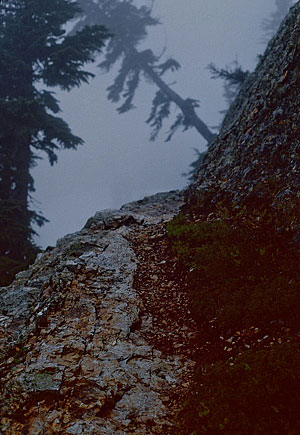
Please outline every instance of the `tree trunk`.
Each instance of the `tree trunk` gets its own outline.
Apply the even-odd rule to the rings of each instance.
[[[0,194],[0,221],[1,225],[0,232],[0,255],[7,255],[11,258],[17,260],[24,260],[24,251],[30,242],[31,230],[31,213],[28,208],[28,197],[31,183],[30,168],[31,160],[30,137],[22,138],[15,134],[14,138],[3,138],[2,143],[2,153],[1,158],[3,158],[1,171]],[[3,143],[6,140],[5,146]]]
[[[186,102],[188,101],[184,99],[166,84],[152,68],[147,62],[140,61],[140,65],[145,72],[165,95],[178,106],[184,115],[189,121],[203,137],[210,144],[216,136],[216,135],[212,133],[208,127],[199,117],[196,113],[194,109]]]
[[[30,170],[31,159],[30,142],[30,137],[29,140],[27,139],[19,145],[15,161],[16,171],[14,179],[15,184],[15,188],[12,195],[14,199],[20,201],[27,209],[28,203],[28,199],[29,189],[31,181]]]

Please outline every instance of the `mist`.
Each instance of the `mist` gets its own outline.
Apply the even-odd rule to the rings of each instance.
[[[150,130],[145,121],[149,114],[153,97],[156,90],[155,86],[147,83],[141,84],[135,103],[136,109],[120,116],[116,111],[116,106],[106,100],[106,89],[114,78],[114,71],[105,75],[94,65],[89,69],[97,75],[90,83],[68,93],[57,91],[56,95],[63,111],[61,115],[71,127],[73,133],[81,137],[86,143],[76,151],[61,151],[58,156],[58,163],[51,167],[46,159],[39,161],[37,167],[32,170],[36,190],[33,195],[33,207],[43,212],[50,222],[38,230],[39,236],[35,241],[42,247],[54,244],[59,237],[80,229],[89,217],[99,210],[109,208],[118,208],[123,204],[158,192],[185,188],[188,179],[181,174],[189,171],[189,165],[196,157],[193,148],[205,151],[205,142],[197,131],[177,132],[171,142],[165,143],[167,126],[163,130],[155,142],[149,142]],[[198,0],[168,0],[160,1],[156,0],[153,14],[161,19],[162,24],[154,28],[144,43],[144,48],[151,48],[157,55],[166,47],[167,56],[173,56],[181,63],[181,69],[170,77],[170,82],[177,81],[172,86],[180,95],[200,100],[199,116],[211,127],[219,125],[222,119],[220,111],[226,108],[221,81],[213,80],[207,66],[211,61],[222,68],[237,59],[244,69],[253,70],[257,62],[257,56],[265,50],[262,40],[261,22],[274,10],[274,0]]]

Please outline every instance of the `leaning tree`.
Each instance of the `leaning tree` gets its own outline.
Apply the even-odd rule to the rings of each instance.
[[[74,31],[82,28],[82,26],[103,23],[115,36],[109,40],[105,50],[105,60],[99,64],[100,68],[108,72],[116,65],[120,65],[118,73],[112,84],[108,88],[108,100],[120,104],[117,110],[122,114],[134,108],[133,102],[136,91],[142,78],[154,83],[158,89],[154,97],[151,111],[147,122],[152,128],[151,139],[155,140],[164,122],[171,114],[172,106],[176,106],[180,111],[170,129],[167,139],[168,141],[179,127],[186,129],[195,128],[209,144],[215,136],[206,124],[199,116],[197,112],[199,101],[193,98],[185,98],[179,95],[171,86],[167,84],[163,77],[167,72],[178,70],[181,66],[174,58],[166,58],[163,62],[161,56],[156,56],[151,49],[142,49],[141,46],[147,36],[148,28],[159,24],[159,20],[153,17],[153,1],[148,1],[149,6],[144,5],[139,7],[131,0],[78,0],[83,11],[79,20],[74,27]]]
[[[144,5],[140,6],[133,0],[78,0],[83,11],[74,27],[74,31],[83,28],[81,26],[101,23],[111,30],[115,37],[106,45],[105,60],[98,66],[106,72],[110,71],[115,65],[119,66],[119,70],[113,82],[108,88],[108,100],[120,104],[117,110],[121,113],[125,113],[134,107],[133,103],[136,91],[143,77],[155,85],[158,89],[154,97],[151,111],[147,122],[152,128],[151,139],[155,140],[164,122],[172,113],[172,106],[176,106],[180,111],[170,129],[167,139],[168,141],[179,127],[186,129],[194,127],[209,144],[216,136],[198,114],[199,101],[194,98],[185,98],[179,95],[163,78],[167,72],[179,70],[180,64],[173,58],[165,58],[162,62],[162,56],[158,56],[150,49],[141,48],[147,36],[148,28],[160,24],[159,20],[153,16],[153,5],[155,0],[144,0]],[[214,65],[209,65],[213,78],[221,78],[224,82],[224,96],[228,104],[233,101],[249,72],[243,70],[237,62],[233,62],[227,68],[219,68]],[[278,26],[292,4],[295,0],[275,0],[275,10],[269,18],[263,21],[263,30],[266,37],[270,38],[277,30]]]
[[[37,251],[32,239],[34,233],[32,223],[42,225],[46,219],[39,213],[30,209],[30,192],[34,191],[34,182],[29,170],[38,162],[41,152],[46,153],[52,165],[57,159],[57,150],[64,148],[74,149],[84,141],[73,134],[67,124],[57,115],[60,111],[59,104],[50,88],[55,86],[68,91],[84,82],[88,82],[92,74],[84,69],[85,65],[94,61],[109,34],[103,26],[85,27],[72,36],[66,34],[65,24],[81,11],[77,4],[70,0],[3,0],[0,4],[0,284],[7,284],[18,270],[23,268],[32,261]],[[42,89],[43,84],[47,89]]]

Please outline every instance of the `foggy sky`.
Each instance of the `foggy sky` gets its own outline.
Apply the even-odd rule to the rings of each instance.
[[[152,99],[156,90],[154,86],[142,83],[135,104],[137,109],[124,115],[117,115],[116,106],[106,100],[106,87],[112,83],[114,71],[104,75],[95,67],[91,67],[98,76],[88,84],[67,93],[56,91],[63,110],[61,115],[69,124],[73,132],[84,140],[86,144],[75,151],[63,151],[58,154],[58,163],[52,168],[46,160],[39,162],[37,167],[32,170],[36,189],[33,194],[35,210],[41,210],[50,222],[38,230],[40,236],[36,242],[41,246],[54,245],[58,237],[81,229],[87,219],[97,211],[107,208],[118,208],[124,203],[155,193],[184,187],[188,183],[181,173],[189,170],[188,166],[195,158],[193,148],[204,150],[205,140],[195,131],[175,134],[171,142],[165,144],[167,125],[155,142],[149,142],[150,128],[145,123],[150,111]],[[262,34],[260,28],[262,20],[268,17],[274,6],[274,0],[156,0],[155,15],[161,18],[163,24],[154,28],[144,44],[144,48],[152,48],[158,55],[167,46],[166,54],[173,57],[181,63],[182,69],[168,77],[168,83],[176,81],[173,87],[183,97],[199,98],[201,104],[198,114],[210,127],[221,122],[220,110],[226,107],[222,94],[222,83],[211,79],[206,66],[212,62],[221,67],[237,59],[245,69],[253,70],[257,61],[257,55],[263,52],[265,48],[261,42]]]

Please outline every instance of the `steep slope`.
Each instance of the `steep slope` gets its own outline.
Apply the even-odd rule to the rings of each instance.
[[[191,187],[187,191],[184,212],[170,224],[170,234],[178,261],[185,273],[184,282],[190,296],[191,310],[200,330],[205,324],[214,326],[215,333],[223,342],[223,347],[227,355],[219,353],[209,366],[200,364],[195,372],[193,387],[179,414],[176,434],[186,435],[195,434],[298,434],[300,425],[299,409],[300,403],[300,348],[299,343],[300,317],[300,179],[299,175],[300,143],[299,127],[300,121],[300,1],[290,11],[290,12],[269,44],[256,69],[247,79],[224,120],[220,134],[210,146],[202,165]]]
[[[189,191],[188,200],[191,205],[199,204],[206,195],[205,206],[209,206],[212,200],[214,204],[226,198],[240,205],[243,203],[253,207],[262,199],[275,203],[286,203],[292,199],[294,201],[300,198],[300,180],[299,175],[300,141],[299,133],[300,119],[299,107],[300,103],[299,87],[300,83],[300,3],[298,2],[291,10],[277,33],[270,42],[255,71],[249,76],[235,101],[232,105],[224,121],[220,134],[210,147],[193,186]]]
[[[169,433],[172,429],[179,399],[189,391],[195,363],[199,366],[196,382],[179,426],[178,433],[239,433],[252,434],[255,423],[257,433],[298,433],[299,419],[294,409],[299,404],[299,366],[300,354],[297,332],[299,328],[299,266],[297,246],[300,219],[299,132],[300,1],[292,9],[268,47],[256,70],[248,79],[225,119],[219,137],[212,143],[194,184],[187,190],[185,209],[188,213],[172,222],[170,232],[181,268],[179,272],[166,237],[166,225],[178,212],[184,201],[180,192],[160,194],[123,206],[120,211],[102,211],[88,221],[84,229],[60,240],[55,248],[44,253],[28,271],[21,273],[10,287],[0,289],[1,431],[6,434],[64,433],[69,434],[136,434]],[[212,363],[210,369],[202,369],[205,362]],[[269,409],[264,405],[267,392]],[[273,214],[282,218],[273,221]]]

